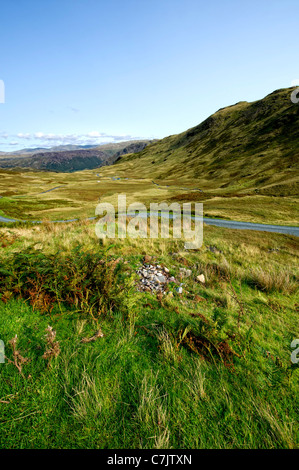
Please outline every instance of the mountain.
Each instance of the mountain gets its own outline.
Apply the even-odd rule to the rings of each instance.
[[[54,150],[55,147],[46,151],[35,151],[35,149],[31,149],[31,154],[26,153],[18,155],[16,152],[14,155],[1,155],[0,162],[0,168],[22,168],[38,170],[62,172],[69,172],[78,171],[86,169],[92,169],[111,164],[122,154],[122,150],[126,153],[129,146],[130,152],[139,151],[144,148],[150,141],[132,141],[126,142],[107,144],[100,146],[83,146],[77,149],[78,146],[60,146]],[[75,147],[75,149],[70,149],[70,147]]]
[[[8,155],[14,156],[15,155],[33,155],[33,154],[45,151],[48,151],[49,149],[42,147],[39,147],[35,148],[26,148],[19,150],[5,153]]]
[[[30,148],[26,148],[15,151],[9,152],[0,152],[0,154],[6,155],[9,156],[20,156],[18,155],[27,156],[33,155],[35,154],[45,152],[56,152],[72,150],[76,150],[94,148],[98,147],[98,145],[74,145],[70,144],[68,145],[64,145],[56,146],[48,148],[44,147]]]
[[[260,100],[250,103],[243,101],[219,110],[200,124],[180,134],[170,136],[149,145],[139,153],[123,156],[115,163],[118,172],[122,169],[131,174],[172,182],[197,185],[204,190],[216,189],[222,195],[226,193],[250,193],[254,191],[269,195],[291,195],[298,194],[299,131],[299,104],[292,103],[290,97],[293,88],[277,90]]]

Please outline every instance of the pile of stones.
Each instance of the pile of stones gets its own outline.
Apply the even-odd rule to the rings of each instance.
[[[138,287],[139,292],[146,292],[163,293],[167,290],[167,286],[169,282],[179,283],[174,277],[169,274],[169,270],[167,267],[163,267],[159,265],[145,264],[136,271],[139,276],[140,280]]]
[[[153,257],[146,256],[142,266],[136,271],[139,276],[139,281],[136,289],[140,292],[151,292],[157,294],[164,294],[169,291],[168,284],[172,282],[172,283],[176,284],[175,291],[179,294],[183,294],[183,279],[192,277],[192,270],[183,267],[179,268],[178,278],[171,275],[168,268],[159,264],[155,265],[151,263]],[[205,282],[205,277],[203,273],[194,278],[203,285]],[[170,291],[167,293],[173,295]]]

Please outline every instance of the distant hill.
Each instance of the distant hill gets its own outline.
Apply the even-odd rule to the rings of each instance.
[[[38,170],[62,172],[69,172],[78,171],[86,169],[92,169],[111,164],[123,153],[127,153],[128,146],[130,148],[130,152],[139,151],[144,148],[151,141],[130,141],[128,142],[114,143],[101,146],[85,146],[77,148],[77,146],[61,146],[43,151],[31,149],[31,155],[28,148],[24,154],[15,153],[14,155],[9,154],[1,155],[0,162],[0,168],[24,168]],[[75,149],[70,149],[70,147],[75,147]]]
[[[8,156],[8,157],[13,156],[28,156],[43,152],[56,152],[72,150],[76,150],[94,148],[98,147],[98,145],[75,145],[69,144],[71,145],[63,145],[46,148],[47,147],[27,148],[21,149],[16,151],[8,152],[0,152],[0,154]]]
[[[51,150],[43,147],[38,147],[36,148],[26,148],[16,151],[9,152],[5,153],[9,156],[10,154],[11,156],[18,155],[33,155],[33,154],[41,152]]]
[[[293,88],[277,90],[260,100],[251,103],[243,102],[220,109],[200,124],[180,134],[170,136],[149,145],[141,152],[119,158],[115,166],[131,174],[163,180],[197,184],[203,191],[216,189],[222,193],[246,193],[254,191],[269,195],[291,195],[298,194],[299,152],[299,104],[292,104],[290,97]]]

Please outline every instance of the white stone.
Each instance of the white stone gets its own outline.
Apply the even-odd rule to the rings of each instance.
[[[196,279],[200,282],[203,283],[205,283],[205,278],[204,274],[199,274],[201,275],[198,275]]]

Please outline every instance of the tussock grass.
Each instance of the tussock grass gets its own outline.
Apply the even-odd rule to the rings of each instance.
[[[297,408],[298,369],[290,362],[290,341],[297,337],[298,329],[296,306],[298,299],[295,283],[298,275],[296,238],[282,235],[249,233],[212,227],[205,227],[204,244],[198,251],[184,251],[182,240],[117,240],[100,244],[95,235],[93,223],[75,223],[65,226],[20,226],[0,229],[2,240],[10,240],[0,252],[0,337],[4,341],[7,355],[12,359],[9,342],[17,333],[19,354],[29,360],[22,364],[22,373],[9,361],[0,365],[0,447],[55,448],[292,448],[298,446]],[[174,276],[179,277],[181,267],[191,268],[191,276],[182,278],[183,294],[178,296],[173,285],[168,286],[173,295],[160,298],[148,293],[141,294],[134,288],[135,272],[142,263],[145,255],[150,255],[152,264],[166,265]],[[52,354],[50,367],[42,355],[54,348],[54,342],[59,342],[59,354]],[[49,324],[56,334],[47,347],[45,334]],[[206,283],[196,282],[196,276],[203,273],[206,277]],[[261,276],[259,285],[251,273]]]
[[[147,438],[144,443],[141,439],[140,448],[148,447],[149,440],[152,440],[152,445],[150,447],[158,449],[165,449],[169,448],[169,443],[170,431],[168,427],[169,418],[168,414],[167,405],[165,404],[167,395],[163,395],[162,389],[158,383],[158,372],[155,376],[151,370],[142,380],[139,393],[139,402],[136,414],[136,420],[140,429],[140,434],[147,436]]]
[[[284,270],[277,271],[277,269],[270,269],[256,268],[251,271],[246,279],[248,284],[254,286],[260,290],[267,292],[283,292],[289,294],[295,293],[298,288],[298,277],[296,277],[292,271],[288,269]]]

